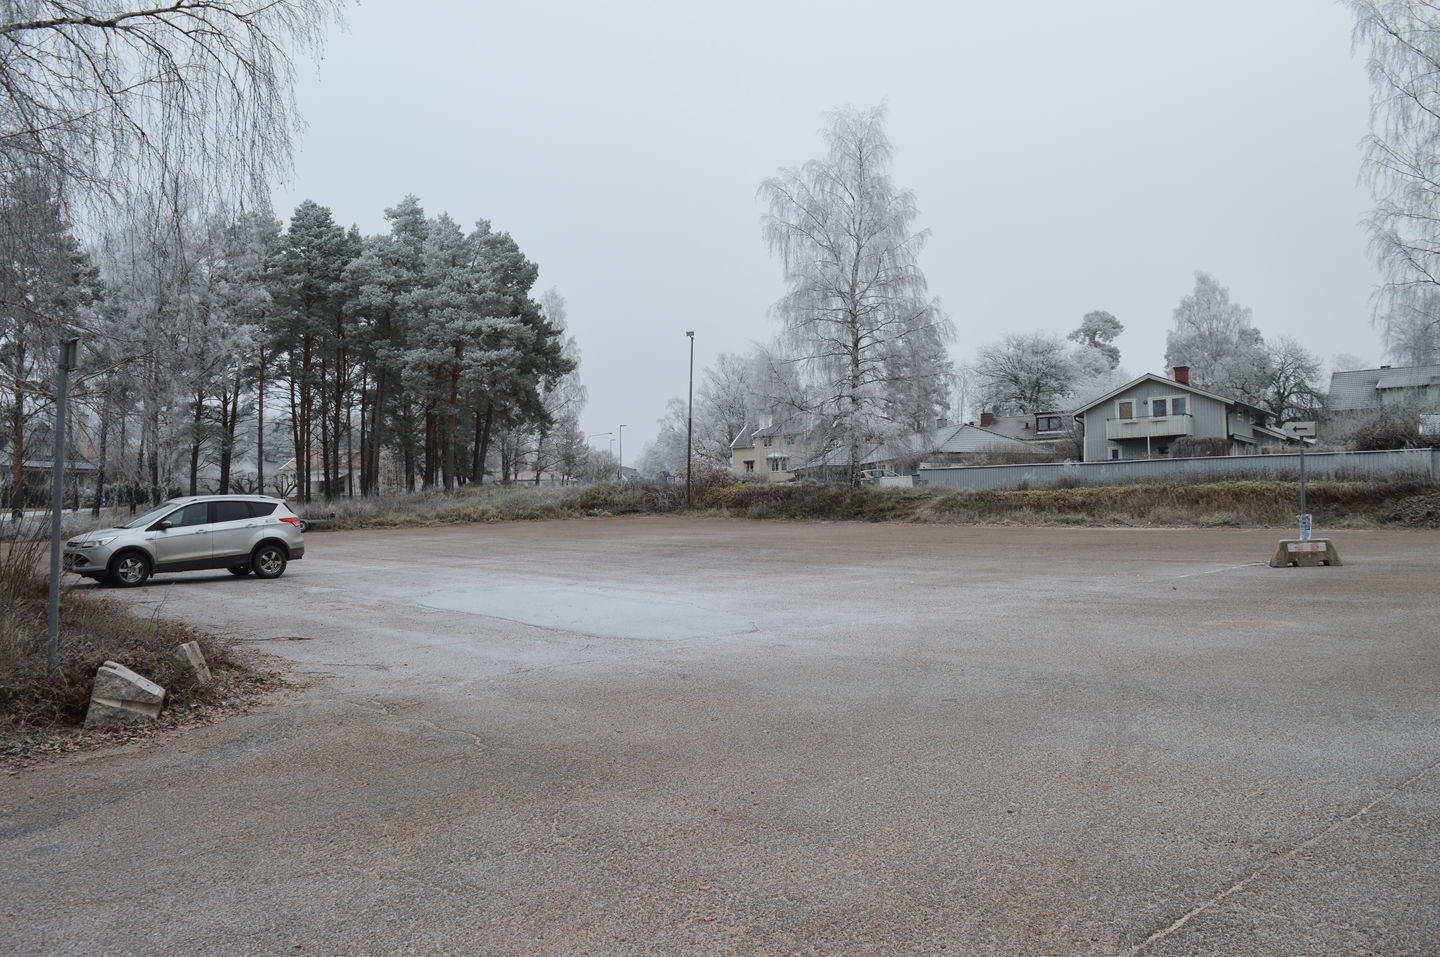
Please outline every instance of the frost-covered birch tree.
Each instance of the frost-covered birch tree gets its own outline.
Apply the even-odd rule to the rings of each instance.
[[[543,378],[540,384],[540,399],[545,415],[531,437],[535,467],[534,482],[539,485],[542,473],[558,471],[564,476],[569,475],[582,457],[584,434],[579,424],[579,417],[588,399],[588,391],[579,377],[580,352],[577,340],[567,331],[567,313],[564,299],[554,287],[541,294],[538,303],[545,322],[559,339],[560,354],[571,369],[559,376]]]
[[[1376,317],[1392,359],[1409,365],[1440,361],[1440,5],[1430,0],[1346,0],[1356,16],[1354,44],[1368,52],[1367,64],[1372,85],[1371,108],[1372,131],[1365,141],[1364,174],[1372,189],[1375,205],[1369,217],[1370,249],[1385,281],[1376,300]]]
[[[167,0],[135,5],[109,0],[8,0],[0,5],[0,177],[35,171],[91,197],[144,196],[161,182],[183,178],[212,195],[265,196],[273,173],[285,170],[299,122],[293,99],[294,56],[317,53],[329,25],[339,19],[345,0]]]
[[[951,335],[949,323],[931,296],[917,258],[929,232],[913,228],[919,212],[914,192],[894,186],[889,173],[894,148],[884,133],[884,108],[844,109],[832,113],[824,136],[827,154],[762,182],[759,193],[766,206],[762,232],[773,253],[779,254],[788,291],[772,308],[782,327],[781,345],[799,360],[814,389],[818,412],[834,425],[838,441],[848,448],[850,482],[858,483],[863,447],[898,431],[886,417],[886,388],[894,383],[895,357],[910,338],[930,336],[936,349]]]
[[[1257,404],[1263,394],[1268,373],[1266,347],[1260,330],[1253,325],[1251,309],[1231,300],[1229,290],[1206,273],[1197,270],[1194,290],[1182,299],[1174,310],[1172,327],[1167,336],[1165,359],[1167,367],[1188,366],[1192,382],[1197,386],[1225,396]]]

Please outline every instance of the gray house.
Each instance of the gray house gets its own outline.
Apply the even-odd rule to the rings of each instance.
[[[1074,416],[1084,430],[1084,462],[1168,457],[1200,439],[1212,439],[1229,454],[1246,454],[1286,444],[1290,437],[1273,425],[1269,412],[1249,404],[1191,386],[1188,367],[1175,367],[1173,379],[1148,373],[1103,395],[1074,411]]]
[[[1330,413],[1345,413],[1366,412],[1389,408],[1432,409],[1440,410],[1440,363],[1436,365],[1396,368],[1384,366],[1374,369],[1339,371],[1332,374],[1328,406]]]

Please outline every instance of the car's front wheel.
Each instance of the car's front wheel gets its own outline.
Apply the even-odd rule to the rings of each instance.
[[[137,552],[125,552],[115,558],[110,565],[109,580],[120,587],[136,587],[147,581],[151,574],[151,566],[147,557]]]
[[[263,579],[272,579],[280,577],[285,571],[288,561],[288,556],[284,549],[276,545],[266,544],[257,548],[253,554],[251,566],[256,576]]]

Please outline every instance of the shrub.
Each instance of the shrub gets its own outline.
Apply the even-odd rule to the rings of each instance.
[[[1216,436],[1201,437],[1187,436],[1181,436],[1171,444],[1171,456],[1178,458],[1228,456],[1230,449],[1230,444],[1228,439]]]
[[[1440,436],[1422,435],[1417,417],[1383,416],[1357,428],[1350,436],[1350,446],[1355,451],[1378,451],[1394,449],[1425,447],[1435,447],[1440,444]]]

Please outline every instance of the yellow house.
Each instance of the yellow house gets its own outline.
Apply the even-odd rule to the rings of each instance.
[[[786,482],[795,478],[793,470],[807,463],[810,456],[805,431],[793,423],[776,423],[766,418],[761,424],[744,426],[730,445],[730,463],[732,472],[739,477],[758,477],[771,482]]]

